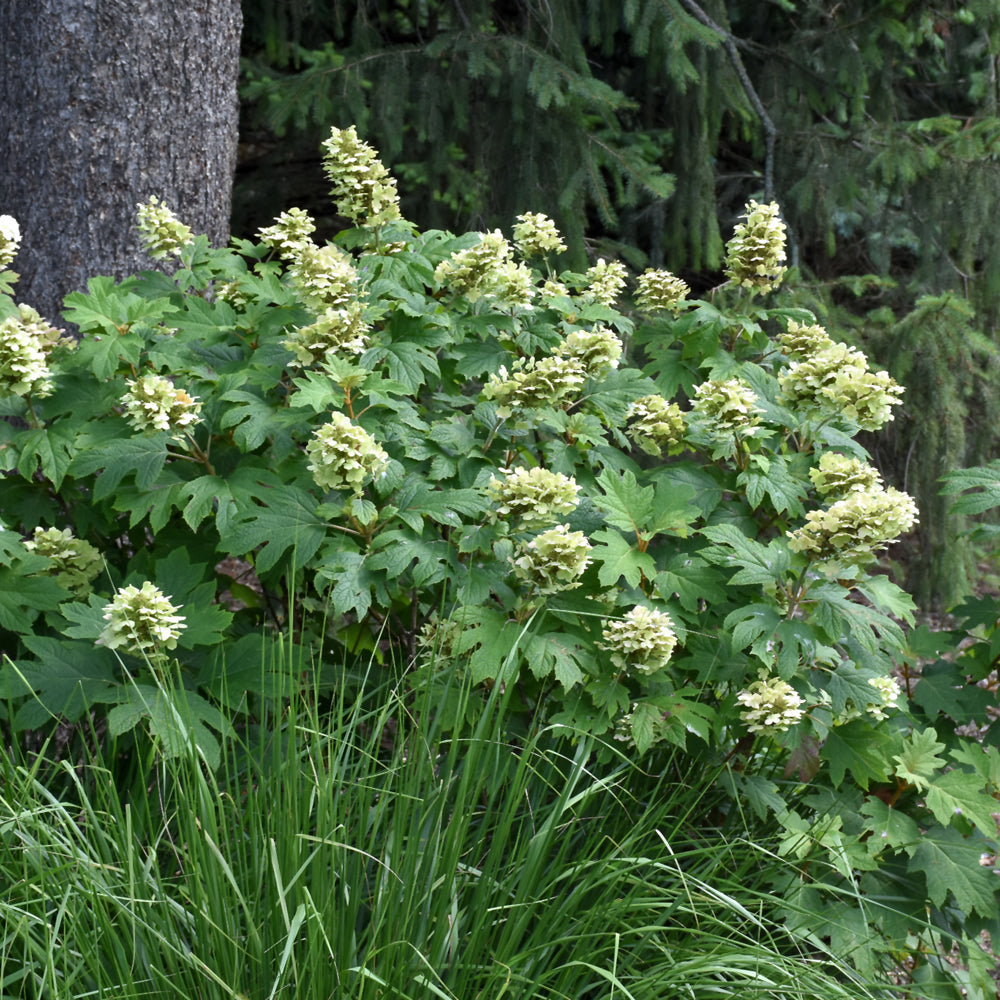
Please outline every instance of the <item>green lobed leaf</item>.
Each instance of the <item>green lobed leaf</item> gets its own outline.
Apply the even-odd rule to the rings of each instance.
[[[596,532],[591,536],[594,543],[592,550],[593,559],[600,564],[598,575],[601,585],[607,587],[617,585],[622,578],[629,587],[638,588],[643,578],[652,579],[657,575],[657,565],[649,552],[642,552],[633,545],[616,530],[610,527]]]
[[[821,757],[829,763],[832,781],[835,787],[841,787],[848,772],[862,789],[867,789],[872,781],[884,782],[892,770],[889,754],[896,744],[892,734],[885,731],[884,727],[870,725],[866,720],[856,720],[830,730],[821,749]]]
[[[991,919],[997,915],[996,877],[989,868],[983,867],[980,862],[985,845],[980,839],[964,837],[952,827],[934,827],[922,834],[919,844],[912,850],[908,868],[910,872],[923,874],[926,880],[928,897],[938,907],[944,906],[950,894],[965,915],[976,913]]]

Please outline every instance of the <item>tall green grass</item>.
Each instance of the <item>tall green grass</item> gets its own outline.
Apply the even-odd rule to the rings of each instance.
[[[648,775],[624,756],[596,772],[589,742],[570,743],[549,730],[512,742],[504,719],[510,691],[499,684],[470,731],[446,738],[437,731],[434,704],[342,674],[327,697],[279,642],[271,666],[296,682],[283,699],[260,707],[256,724],[242,726],[213,774],[194,751],[165,761],[141,738],[129,750],[113,743],[83,766],[20,754],[4,757],[0,779],[0,995],[44,1000],[92,997],[250,1000],[344,998],[611,1000],[679,998],[863,998],[883,995],[812,945],[806,954],[775,922],[766,887],[769,869],[785,863],[745,839],[723,840],[716,830],[699,829],[709,807],[704,776],[673,766]]]

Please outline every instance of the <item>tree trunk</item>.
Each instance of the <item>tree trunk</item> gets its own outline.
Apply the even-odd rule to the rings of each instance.
[[[135,206],[155,194],[197,233],[206,232],[214,243],[227,241],[238,128],[238,55],[242,20],[239,0],[127,2],[123,0],[3,0],[3,41],[0,47],[0,214],[12,215],[20,225],[23,244],[11,268],[21,275],[16,297],[54,320],[66,293],[84,288],[88,277],[108,273],[117,279],[154,265],[143,253],[135,229]]]

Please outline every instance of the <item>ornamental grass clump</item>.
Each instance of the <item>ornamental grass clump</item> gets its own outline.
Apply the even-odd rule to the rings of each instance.
[[[200,419],[201,401],[184,390],[176,388],[169,378],[158,375],[148,375],[126,382],[129,390],[122,399],[126,419],[135,430],[142,433],[169,431],[174,440],[183,441],[186,435]]]
[[[531,585],[533,590],[540,594],[552,594],[580,586],[580,579],[591,560],[591,544],[582,531],[571,531],[567,524],[559,524],[521,545],[513,562],[515,575]]]
[[[596,646],[609,652],[612,663],[621,670],[648,676],[664,669],[670,660],[677,643],[673,621],[667,613],[638,604],[622,618],[607,621],[602,628],[602,641]]]
[[[329,137],[321,146],[324,152],[323,169],[332,186],[330,192],[339,214],[359,225],[375,228],[400,219],[396,181],[381,162],[375,149],[358,138],[355,126],[344,129],[332,128]]]
[[[151,582],[145,581],[140,589],[131,584],[118,589],[112,601],[103,608],[103,617],[108,623],[97,640],[97,644],[112,649],[120,649],[135,655],[152,655],[163,649],[173,649],[185,627],[185,617],[177,614],[179,607],[172,604],[166,595]]]
[[[47,575],[53,576],[59,584],[76,593],[88,591],[92,582],[102,570],[102,558],[100,552],[87,541],[76,537],[71,529],[45,528],[39,526],[34,529],[33,536],[24,543],[25,548],[51,560],[51,567],[45,571]]]
[[[626,412],[626,434],[641,450],[650,455],[658,457],[664,453],[677,454],[683,451],[686,426],[684,414],[677,403],[669,402],[661,395],[652,394],[640,398],[630,403]]]
[[[767,293],[778,287],[786,273],[785,260],[786,227],[779,217],[779,206],[773,202],[762,205],[751,199],[744,215],[746,221],[737,225],[733,236],[726,247],[725,275],[740,286]]]
[[[654,313],[668,311],[677,314],[684,307],[690,288],[684,280],[665,270],[648,269],[637,279],[636,306],[645,313]]]
[[[575,510],[579,502],[578,496],[580,487],[573,478],[541,467],[499,470],[506,476],[502,480],[493,475],[487,485],[487,494],[496,505],[495,515],[511,515],[526,527],[538,527],[555,523]]]
[[[514,245],[524,258],[541,257],[553,253],[561,253],[567,249],[553,220],[542,213],[525,213],[518,216],[513,232]]]
[[[180,221],[171,209],[153,195],[148,201],[137,205],[138,230],[144,249],[153,259],[165,259],[171,256],[179,256],[183,248],[191,244],[193,240],[192,230]]]
[[[751,733],[769,733],[784,732],[801,721],[804,714],[803,699],[790,684],[778,677],[765,677],[754,682],[736,696],[737,702],[745,708],[739,715]]]
[[[330,420],[316,431],[305,450],[311,461],[308,468],[318,486],[328,490],[350,489],[355,495],[360,495],[366,481],[379,475],[388,463],[388,455],[367,431],[344,414],[336,411],[331,414]]]

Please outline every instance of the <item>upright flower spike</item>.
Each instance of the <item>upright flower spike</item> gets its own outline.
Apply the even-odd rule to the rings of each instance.
[[[340,309],[347,308],[357,295],[358,276],[351,257],[333,245],[317,246],[311,243],[301,246],[293,259],[288,272],[290,278],[306,305],[318,314],[329,308]]]
[[[602,630],[603,642],[597,643],[598,647],[610,652],[612,661],[620,670],[629,670],[644,675],[649,675],[663,669],[669,661],[677,642],[677,638],[670,616],[664,612],[637,604],[621,619],[607,621]]]
[[[590,330],[576,330],[571,332],[558,344],[553,353],[558,357],[574,359],[580,362],[587,377],[592,379],[601,378],[612,369],[617,367],[623,352],[623,343],[613,332],[602,326],[596,326]]]
[[[830,451],[820,455],[819,465],[809,470],[809,475],[818,493],[832,502],[846,497],[855,492],[868,493],[881,487],[881,478],[877,469],[859,459]]]
[[[773,202],[763,205],[751,200],[744,213],[745,222],[737,225],[733,236],[726,246],[725,275],[739,285],[766,292],[778,287],[787,269],[784,265],[785,258],[786,226],[779,217],[779,206]]]
[[[168,378],[158,375],[147,375],[127,382],[129,390],[122,399],[126,418],[135,430],[141,432],[169,431],[175,440],[183,441],[185,433],[198,422],[202,403],[182,389],[177,389]]]
[[[591,545],[582,531],[570,531],[568,524],[559,524],[537,536],[519,549],[519,554],[513,561],[514,572],[521,579],[532,585],[542,594],[550,594],[578,587],[582,576],[590,562]]]
[[[104,618],[108,623],[96,643],[112,649],[122,649],[135,655],[152,654],[161,649],[173,649],[184,628],[185,617],[175,613],[179,610],[153,583],[147,581],[140,588],[130,585],[119,589],[111,602],[104,607]]]
[[[323,169],[332,186],[331,193],[340,215],[350,219],[357,225],[376,227],[400,219],[396,182],[381,162],[375,149],[358,138],[355,126],[343,130],[332,127],[329,138],[321,145],[324,151]]]
[[[491,499],[497,503],[496,513],[502,515],[513,515],[525,526],[542,526],[555,523],[575,510],[579,502],[578,496],[579,486],[573,478],[539,467],[502,470],[507,476],[502,480],[492,477],[487,485],[487,491]]]
[[[518,216],[513,232],[514,244],[524,258],[541,257],[551,253],[560,253],[567,249],[552,219],[541,213],[525,213]]]
[[[388,455],[364,428],[352,422],[345,414],[335,411],[328,422],[317,430],[305,450],[311,461],[308,468],[317,484],[324,489],[337,490],[348,488],[357,496],[361,493],[364,483],[369,477],[378,475],[388,463]]]
[[[5,269],[15,258],[19,250],[21,235],[17,221],[13,217],[3,214],[0,218],[0,270]]]
[[[278,253],[284,260],[294,260],[304,247],[314,246],[310,236],[315,230],[315,223],[312,217],[302,209],[293,207],[279,215],[271,226],[262,228],[256,233],[259,239]]]
[[[753,429],[759,422],[762,411],[757,405],[758,397],[748,385],[737,377],[725,380],[709,380],[696,387],[692,410],[706,419],[712,431],[722,434],[745,434]]]
[[[783,353],[793,358],[806,358],[814,355],[833,346],[834,342],[823,327],[817,324],[799,324],[793,320],[789,320],[785,331],[778,338]]]
[[[654,394],[632,401],[626,412],[626,434],[638,447],[648,454],[659,458],[665,450],[669,454],[679,454],[683,449],[683,443],[686,430],[685,417],[678,404],[669,402],[662,395]]]
[[[512,251],[510,245],[498,229],[488,233],[481,233],[479,242],[472,247],[452,253],[450,257],[438,264],[434,276],[436,282],[473,301],[492,292],[496,285],[498,275],[503,273],[510,264]]]
[[[321,313],[313,324],[292,330],[283,345],[296,355],[293,365],[304,367],[319,363],[325,359],[344,354],[358,355],[367,349],[370,326],[364,321],[362,304],[356,300],[347,304],[346,308],[328,308]]]
[[[137,205],[138,228],[141,241],[148,254],[155,259],[164,259],[172,255],[179,255],[183,248],[192,242],[192,230],[180,221],[171,209],[155,196],[151,196],[148,201]]]
[[[55,578],[58,583],[73,591],[86,591],[101,569],[102,563],[100,552],[88,542],[75,537],[70,529],[64,529],[36,527],[32,538],[24,543],[25,548],[52,560],[52,569],[44,571]]]
[[[637,285],[636,302],[639,309],[647,313],[670,311],[676,315],[683,307],[690,290],[686,282],[668,271],[648,269],[638,279]]]
[[[626,284],[626,270],[624,265],[618,261],[607,262],[603,259],[599,259],[596,264],[587,270],[584,275],[586,282],[586,296],[595,301],[610,307],[614,306]]]
[[[738,693],[737,702],[745,707],[740,715],[752,734],[771,731],[783,732],[800,721],[804,714],[803,699],[788,683],[777,677],[761,679],[750,684],[748,688]]]
[[[483,398],[497,400],[497,414],[502,418],[510,417],[514,412],[545,407],[560,408],[586,381],[586,372],[581,362],[574,358],[547,357],[540,360],[530,359],[517,359],[510,374],[504,366],[490,378],[482,391]]]
[[[48,356],[57,346],[74,343],[61,335],[62,331],[51,326],[32,308],[23,304],[18,306],[18,314],[0,322],[0,397],[11,395],[40,397],[48,395],[52,388],[52,376],[48,363]]]

